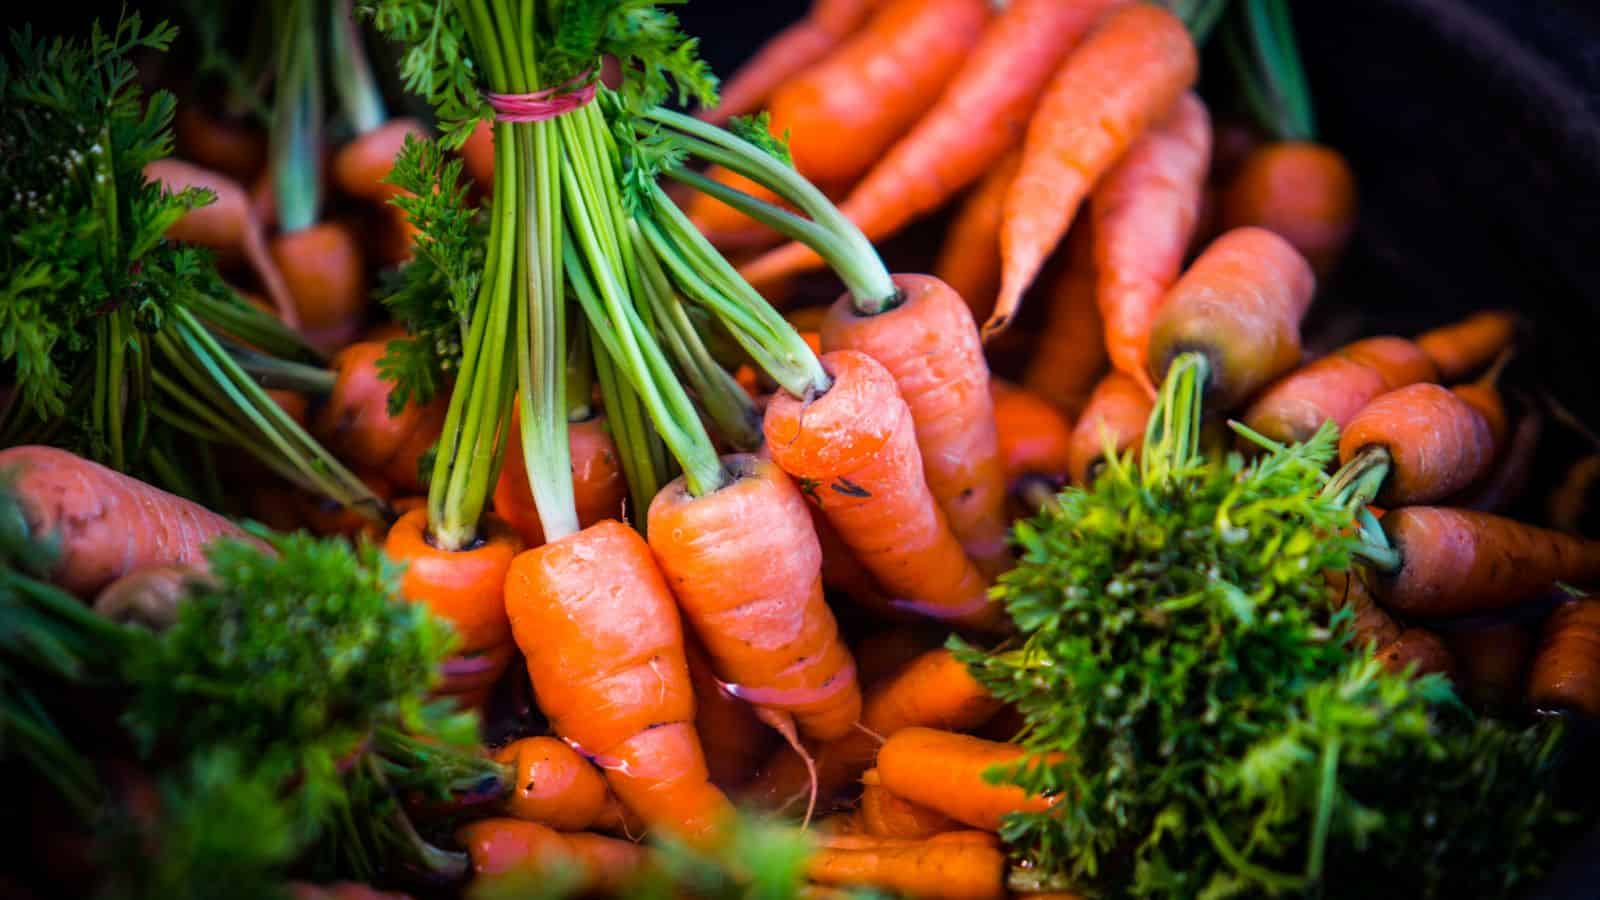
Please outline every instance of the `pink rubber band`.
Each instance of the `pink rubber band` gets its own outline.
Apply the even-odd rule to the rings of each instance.
[[[587,72],[577,76],[562,86],[525,94],[507,94],[487,93],[486,97],[496,115],[496,121],[508,123],[528,123],[546,121],[583,107],[593,100],[596,95],[596,84]],[[571,90],[566,90],[576,84],[582,85]]]

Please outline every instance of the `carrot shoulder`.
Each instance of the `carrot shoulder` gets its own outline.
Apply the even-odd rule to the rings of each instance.
[[[1380,450],[1388,457],[1388,472],[1376,501],[1387,507],[1433,502],[1448,497],[1480,479],[1494,459],[1494,441],[1485,418],[1453,392],[1435,384],[1418,383],[1384,394],[1370,403],[1349,422],[1340,439],[1340,463],[1349,464],[1359,455]]]

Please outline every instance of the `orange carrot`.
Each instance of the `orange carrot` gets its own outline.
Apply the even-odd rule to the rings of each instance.
[[[1072,425],[1059,409],[1036,394],[998,378],[992,378],[990,384],[1000,454],[1008,488],[1014,490],[1021,477],[1038,476],[1057,481],[1064,481],[1069,471]]]
[[[1309,363],[1273,383],[1250,404],[1243,417],[1244,424],[1266,437],[1282,443],[1299,443],[1310,439],[1325,421],[1331,420],[1342,429],[1369,403],[1383,394],[1414,383],[1437,381],[1437,372],[1432,362],[1415,343],[1398,337],[1381,336],[1362,339]]]
[[[913,220],[942,206],[952,195],[978,179],[1021,139],[1038,100],[1056,69],[1104,10],[1120,0],[1011,0],[984,31],[936,103],[871,168],[839,208],[872,241],[888,237]],[[763,284],[823,265],[821,257],[804,244],[790,243],[744,268],[743,272],[754,284]]]
[[[334,184],[348,196],[377,203],[384,202],[400,193],[398,188],[387,182],[396,157],[400,152],[408,136],[421,137],[426,136],[426,128],[416,119],[399,118],[389,120],[377,128],[357,136],[340,148],[332,157],[331,170]]]
[[[1066,264],[1050,288],[1048,318],[1023,378],[1024,385],[1058,407],[1070,418],[1077,419],[1081,416],[1099,379],[1105,370],[1107,358],[1099,306],[1096,298],[1097,276],[1094,259],[1092,228],[1085,222],[1072,230],[1067,240]]]
[[[96,613],[112,621],[135,624],[158,631],[177,623],[179,603],[191,580],[201,576],[200,571],[185,565],[158,564],[137,569],[118,578],[97,592],[92,605]]]
[[[1407,628],[1393,642],[1377,650],[1375,655],[1389,671],[1397,674],[1408,673],[1418,676],[1429,674],[1441,674],[1454,680],[1456,671],[1456,662],[1449,648],[1439,636],[1424,628]]]
[[[995,833],[974,829],[961,829],[937,834],[924,839],[897,838],[870,835],[860,831],[819,835],[817,843],[821,846],[833,849],[852,850],[866,850],[913,847],[932,845],[963,846],[976,846],[1002,849],[1003,843]]]
[[[1007,896],[1004,881],[1006,858],[1002,850],[974,843],[926,842],[928,843],[861,849],[822,848],[809,859],[806,869],[807,878],[816,884],[867,887],[933,900],[1004,900]]]
[[[1334,609],[1348,608],[1352,611],[1351,630],[1356,644],[1381,648],[1387,646],[1400,637],[1403,628],[1378,605],[1360,571],[1326,571],[1325,578],[1329,587],[1330,604]]]
[[[1341,154],[1327,147],[1307,141],[1286,141],[1263,144],[1249,154],[1223,194],[1219,219],[1223,229],[1251,226],[1262,227],[1283,237],[1305,256],[1319,276],[1329,273],[1353,233],[1356,215],[1356,194],[1354,176]]]
[[[1449,508],[1413,506],[1389,511],[1381,520],[1384,532],[1402,560],[1397,571],[1379,578],[1374,585],[1380,600],[1393,611],[1414,618],[1443,618],[1501,609],[1530,598],[1559,581],[1582,584],[1600,581],[1600,544],[1485,513]]]
[[[1068,471],[1074,484],[1085,486],[1091,482],[1103,460],[1108,443],[1119,454],[1139,449],[1154,402],[1143,387],[1121,372],[1110,372],[1097,386],[1082,416],[1073,429],[1068,449]]]
[[[145,178],[161,183],[164,189],[174,193],[190,188],[206,189],[215,196],[212,202],[188,212],[168,229],[167,236],[175,240],[200,245],[222,253],[242,256],[255,274],[278,316],[292,327],[299,327],[301,319],[288,282],[268,248],[262,225],[241,185],[225,176],[176,159],[166,158],[146,164]]]
[[[950,530],[980,567],[991,574],[1009,567],[1004,515],[1005,481],[996,435],[988,369],[975,322],[962,298],[935,277],[924,275],[896,275],[893,279],[901,300],[894,308],[871,316],[859,315],[849,293],[838,298],[821,328],[824,351],[856,351],[872,357],[892,375],[913,420],[928,488],[948,520]]]
[[[1560,531],[1575,534],[1588,534],[1590,512],[1595,508],[1594,494],[1600,483],[1600,452],[1581,457],[1570,466],[1557,486],[1547,498],[1547,513],[1550,524]]]
[[[823,395],[802,400],[783,392],[775,396],[765,412],[764,432],[773,460],[799,482],[877,581],[909,608],[940,619],[975,625],[993,623],[997,609],[988,602],[984,579],[961,548],[926,483],[911,414],[890,372],[866,354],[848,350],[823,354],[822,363],[835,382]]]
[[[1509,357],[1502,355],[1500,361],[1481,377],[1475,381],[1453,386],[1451,392],[1475,411],[1484,421],[1489,431],[1493,453],[1497,456],[1504,447],[1509,430],[1509,417],[1498,384],[1498,380],[1505,362]]]
[[[782,733],[795,727],[810,738],[829,741],[850,732],[862,705],[852,659],[822,594],[821,555],[803,495],[777,465],[748,454],[723,458],[731,483],[695,498],[681,476],[659,491],[648,510],[649,544],[678,604],[731,692],[746,699]]]
[[[295,303],[307,341],[322,349],[330,350],[346,344],[359,332],[367,298],[363,257],[360,245],[348,228],[335,222],[324,222],[297,231],[281,233],[270,242],[270,253],[283,275]]]
[[[1000,280],[1000,260],[999,237],[1006,195],[1021,162],[1021,151],[1014,148],[993,165],[969,192],[951,221],[933,268],[934,273],[967,301],[975,319],[986,318],[993,307]]]
[[[954,830],[958,827],[957,823],[942,813],[925,806],[908,801],[894,794],[882,785],[876,770],[872,768],[862,776],[863,790],[860,802],[860,816],[866,834],[882,837],[919,839]]]
[[[1023,294],[1066,231],[1082,201],[1135,140],[1170,110],[1182,94],[1193,85],[1197,72],[1197,54],[1187,29],[1177,17],[1153,4],[1133,3],[1109,15],[1057,71],[1041,99],[1027,131],[1021,168],[1009,191],[1001,237],[1003,264],[1002,286],[996,308],[984,328],[986,336],[1004,328],[1012,318]]]
[[[1004,816],[1015,812],[1045,812],[1053,806],[1054,799],[1029,795],[1016,785],[990,784],[983,775],[993,768],[1011,766],[1021,761],[1027,752],[1019,745],[988,741],[968,735],[918,726],[902,729],[891,735],[878,752],[877,766],[882,786],[900,797],[928,807],[976,828],[992,832],[998,831]]]
[[[726,789],[738,786],[748,779],[771,749],[774,733],[756,714],[751,704],[733,695],[718,678],[706,653],[690,633],[686,635],[685,649],[689,675],[694,690],[696,709],[695,727],[701,738],[708,771],[713,784]]]
[[[1459,666],[1463,690],[1466,698],[1478,707],[1493,711],[1505,711],[1521,698],[1527,681],[1525,677],[1533,650],[1533,635],[1524,623],[1513,621],[1452,632],[1445,636],[1446,643]]]
[[[387,411],[391,384],[381,378],[377,364],[386,351],[383,345],[373,340],[350,344],[333,357],[330,365],[338,375],[333,390],[318,413],[313,432],[343,459],[360,467],[380,472],[396,492],[420,492],[419,458],[437,442],[448,406],[448,395],[440,395],[426,406],[407,405],[397,416]]]
[[[556,732],[599,765],[618,798],[650,827],[666,830],[688,840],[707,840],[732,811],[726,799],[710,782],[694,724],[694,698],[684,654],[684,641],[673,598],[643,538],[623,524],[608,520],[516,556],[505,580],[505,605],[517,644],[523,652],[537,702]]]
[[[471,822],[457,830],[457,841],[465,847],[472,861],[474,876],[479,881],[515,876],[530,878],[530,888],[555,875],[576,876],[579,893],[614,892],[623,886],[631,876],[647,863],[647,850],[632,842],[586,833],[562,834],[541,824],[514,819],[490,819]]]
[[[180,102],[173,121],[176,150],[179,156],[222,174],[242,184],[249,183],[260,174],[267,161],[267,136],[264,130],[253,123],[244,120],[209,115],[196,103]]]
[[[814,0],[805,17],[783,29],[767,41],[719,87],[719,105],[698,114],[700,118],[714,124],[723,124],[734,117],[753,112],[789,79],[822,60],[862,25],[880,0]]]
[[[51,582],[85,599],[124,575],[153,565],[205,566],[204,547],[218,537],[239,537],[243,533],[226,519],[190,501],[171,494],[66,451],[46,446],[26,445],[0,450],[0,471],[11,478],[6,490],[18,505],[22,525],[30,534],[59,543],[59,555],[50,573]]]
[[[1550,711],[1574,711],[1591,718],[1600,718],[1600,600],[1589,597],[1565,603],[1554,612],[1546,622],[1528,684],[1528,700],[1535,709]]]
[[[885,619],[907,621],[917,618],[906,609],[898,608],[816,505],[808,504],[812,519],[812,525],[822,551],[822,575],[824,586],[829,590],[843,594],[860,606]]]
[[[1484,417],[1449,390],[1434,384],[1418,383],[1385,394],[1368,404],[1350,422],[1339,439],[1340,462],[1347,465],[1358,457],[1381,451],[1387,456],[1388,473],[1375,497],[1379,504],[1388,507],[1434,502],[1449,496],[1475,482],[1486,473],[1494,457],[1493,439]]]
[[[1269,231],[1246,227],[1225,233],[1209,246],[1171,289],[1151,331],[1149,359],[1154,380],[1160,382],[1174,358],[1185,352],[1201,352],[1209,362],[1206,386],[1208,407],[1227,411],[1249,398],[1256,390],[1296,365],[1301,354],[1299,327],[1310,302],[1316,282],[1309,266],[1293,247]]]
[[[627,490],[618,452],[603,415],[595,414],[581,421],[568,423],[568,428],[575,506],[581,528],[609,518],[621,518]],[[514,411],[509,433],[505,461],[493,494],[494,511],[519,531],[528,547],[538,546],[545,541],[523,458],[518,413]]]
[[[627,816],[595,766],[566,743],[553,737],[538,736],[515,740],[494,753],[494,759],[512,769],[510,791],[502,802],[506,815],[524,821],[537,822],[559,831],[615,830],[624,828]]]
[[[798,171],[813,181],[837,183],[852,181],[866,172],[900,136],[934,104],[945,85],[951,81],[978,41],[988,16],[983,0],[890,0],[863,28],[819,64],[801,73],[774,92],[769,102],[773,135],[789,134],[791,156]]]
[[[489,121],[479,121],[474,127],[473,131],[459,151],[467,174],[473,181],[479,193],[486,196],[492,193],[494,170],[493,127]]]
[[[1490,363],[1510,346],[1516,338],[1517,320],[1511,313],[1503,311],[1486,311],[1469,317],[1459,322],[1432,330],[1418,337],[1416,342],[1435,364],[1440,374],[1440,380],[1446,383],[1457,382]]]
[[[354,509],[322,496],[303,490],[293,490],[292,499],[301,520],[312,533],[321,536],[344,536],[353,541],[365,538],[381,542],[385,533],[384,526]],[[377,497],[387,500],[393,493],[393,487],[380,472],[356,468],[354,472]]]
[[[1522,495],[1532,474],[1534,461],[1538,451],[1544,422],[1544,415],[1536,406],[1528,405],[1519,417],[1507,443],[1496,462],[1492,472],[1464,495],[1456,499],[1455,506],[1491,512],[1498,512]]]
[[[1105,330],[1105,344],[1112,366],[1143,384],[1152,393],[1146,361],[1150,329],[1168,289],[1178,277],[1195,229],[1211,147],[1211,120],[1204,104],[1194,93],[1186,93],[1162,122],[1134,142],[1125,156],[1094,189],[1090,201],[1098,278],[1097,299]]]

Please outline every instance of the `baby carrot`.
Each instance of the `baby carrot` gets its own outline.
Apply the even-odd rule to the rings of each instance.
[[[918,839],[958,829],[957,823],[942,813],[925,806],[903,799],[883,786],[876,769],[866,771],[862,778],[863,788],[859,811],[864,830],[867,834],[880,837]]]
[[[604,830],[622,829],[625,821],[624,811],[595,766],[565,742],[547,735],[517,739],[494,753],[494,760],[512,768],[511,789],[503,801],[504,812],[513,818],[542,824],[559,831]]]
[[[877,768],[882,785],[896,795],[935,810],[980,830],[998,832],[1003,816],[1015,812],[1044,812],[1055,804],[1051,798],[1031,796],[1015,785],[989,783],[984,777],[985,771],[1022,762],[1026,751],[1018,745],[989,741],[969,735],[923,727],[909,727],[893,733],[878,751]]]
[[[1600,599],[1589,597],[1567,602],[1552,613],[1545,626],[1528,684],[1528,700],[1534,708],[1548,711],[1571,710],[1592,718],[1600,718]]]
[[[1349,423],[1340,438],[1340,462],[1347,467],[1364,465],[1356,459],[1371,459],[1381,453],[1388,471],[1375,495],[1378,503],[1386,507],[1428,503],[1443,499],[1470,485],[1486,473],[1494,457],[1493,439],[1484,417],[1451,391],[1434,384],[1418,383],[1385,394],[1368,404]]]

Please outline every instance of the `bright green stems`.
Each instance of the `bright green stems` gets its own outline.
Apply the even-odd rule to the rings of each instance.
[[[277,0],[273,8],[273,23],[277,37],[276,82],[270,134],[271,166],[279,225],[283,232],[300,231],[317,223],[322,202],[319,158],[322,145],[323,99],[320,30],[328,24],[317,16],[315,0]]]
[[[1203,353],[1181,353],[1169,367],[1147,426],[1140,460],[1142,480],[1145,485],[1164,484],[1174,472],[1182,470],[1198,461],[1200,427],[1203,414],[1202,402],[1205,386],[1209,378],[1209,364]]]
[[[344,117],[357,136],[375,130],[386,121],[387,115],[381,92],[368,60],[354,12],[354,0],[328,0],[330,54],[330,77]]]
[[[1244,97],[1258,123],[1278,140],[1311,141],[1316,139],[1316,125],[1307,81],[1297,48],[1287,0],[1238,0],[1237,17],[1223,33],[1224,49],[1240,83]]]

